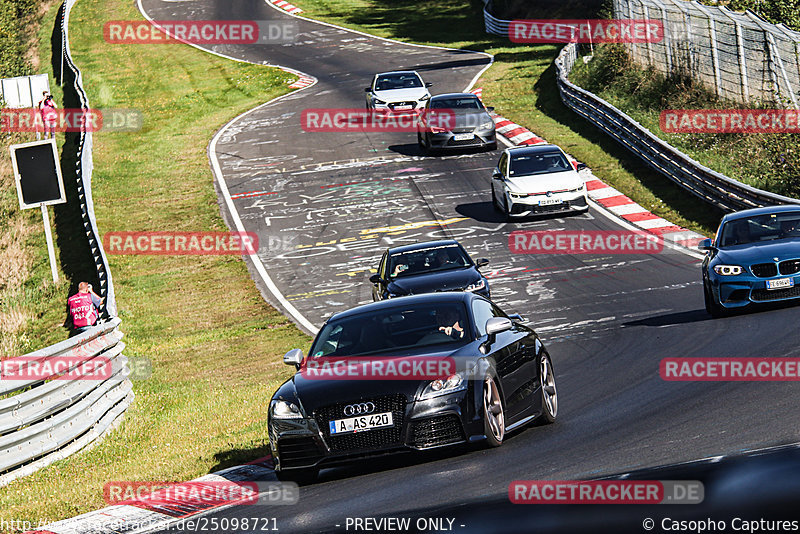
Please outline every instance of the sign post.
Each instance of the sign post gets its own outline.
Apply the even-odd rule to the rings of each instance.
[[[66,203],[66,196],[58,159],[57,146],[54,138],[9,146],[19,201],[21,209],[41,207],[52,277],[55,284],[59,282],[47,205]]]

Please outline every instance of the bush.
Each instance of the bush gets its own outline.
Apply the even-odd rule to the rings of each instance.
[[[31,74],[31,66],[25,61],[24,56],[26,48],[26,37],[25,32],[26,24],[34,15],[38,8],[39,0],[0,0],[0,78],[5,78]]]

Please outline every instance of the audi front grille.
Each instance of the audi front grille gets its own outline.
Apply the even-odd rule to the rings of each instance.
[[[323,431],[325,440],[332,451],[340,452],[361,451],[373,450],[402,445],[402,432],[406,406],[406,400],[404,395],[385,396],[376,398],[344,402],[326,406],[316,411],[314,415],[319,427]],[[359,432],[330,435],[330,421],[354,416],[345,414],[345,407],[349,405],[372,402],[376,408],[370,413],[377,413],[392,412],[393,426],[389,428],[380,428]]]

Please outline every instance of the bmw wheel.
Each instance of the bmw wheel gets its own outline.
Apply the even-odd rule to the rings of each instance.
[[[540,359],[540,367],[539,372],[541,396],[542,413],[537,419],[536,424],[549,424],[554,422],[556,418],[558,409],[558,400],[554,374],[552,364],[548,355],[544,353]]]
[[[485,435],[487,444],[492,447],[497,447],[501,445],[504,437],[505,430],[504,411],[500,394],[495,379],[491,377],[487,377],[484,381],[483,386],[483,414]]]

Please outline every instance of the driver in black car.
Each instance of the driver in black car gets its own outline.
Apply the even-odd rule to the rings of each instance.
[[[437,314],[437,319],[440,326],[438,330],[455,339],[462,339],[466,333],[460,323],[460,316],[455,310],[449,309],[439,310]]]

